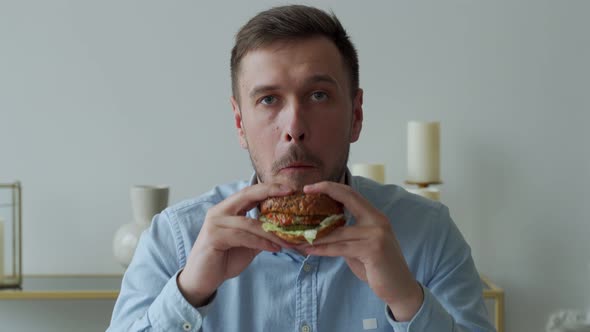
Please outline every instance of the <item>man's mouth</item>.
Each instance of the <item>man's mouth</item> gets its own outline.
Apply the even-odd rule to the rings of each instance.
[[[309,170],[315,167],[315,166],[309,163],[297,162],[293,163],[291,163],[280,169],[282,170],[279,171],[302,171]]]

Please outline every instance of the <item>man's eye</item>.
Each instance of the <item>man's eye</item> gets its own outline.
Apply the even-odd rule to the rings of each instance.
[[[271,105],[276,102],[276,97],[272,96],[264,96],[260,101],[261,104],[267,105]]]
[[[315,91],[317,92],[313,92],[311,96],[314,101],[322,101],[326,99],[327,99],[327,95],[325,92],[319,91]]]

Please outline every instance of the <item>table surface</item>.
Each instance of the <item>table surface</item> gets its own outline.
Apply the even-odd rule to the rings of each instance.
[[[25,275],[23,278],[22,289],[0,289],[0,300],[37,299],[116,299],[118,295],[122,279],[122,275],[112,274],[114,275]],[[484,285],[484,297],[489,298],[493,298],[503,294],[503,289],[497,286],[484,276],[481,277]]]

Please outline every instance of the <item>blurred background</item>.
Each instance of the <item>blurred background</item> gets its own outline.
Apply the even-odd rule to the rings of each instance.
[[[506,331],[543,331],[550,313],[561,308],[587,309],[590,303],[590,147],[590,1],[534,0],[481,2],[456,0],[450,1],[302,1],[336,13],[359,50],[361,86],[364,90],[364,123],[360,141],[352,145],[350,162],[373,162],[386,164],[386,183],[402,184],[406,176],[406,124],[410,120],[441,121],[441,198],[472,248],[478,270],[504,289]],[[115,230],[132,219],[129,189],[134,184],[170,185],[170,205],[201,194],[216,185],[250,177],[252,170],[247,153],[239,147],[231,110],[229,59],[235,33],[248,19],[260,11],[285,2],[273,1],[80,1],[0,0],[0,183],[19,179],[23,187],[23,274],[121,274],[124,270],[113,258],[112,243]],[[57,331],[74,330],[105,330],[114,301],[87,304],[39,302],[0,302],[0,329]],[[70,312],[77,320],[61,326],[47,310]]]

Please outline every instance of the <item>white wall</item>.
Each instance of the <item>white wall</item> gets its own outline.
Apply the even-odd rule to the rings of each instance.
[[[590,1],[510,1],[480,2],[459,0],[442,2],[362,1],[310,2],[334,10],[349,31],[360,52],[361,84],[365,91],[365,123],[361,140],[352,147],[351,162],[385,162],[390,183],[402,183],[405,175],[405,122],[416,119],[442,120],[442,152],[443,198],[470,244],[479,269],[506,289],[506,319],[508,331],[541,331],[550,312],[560,307],[585,308],[590,304],[590,240],[589,190],[590,186],[590,156],[588,126],[590,119]],[[127,188],[136,183],[166,183],[172,187],[171,203],[205,192],[214,185],[249,176],[251,169],[247,154],[238,147],[229,101],[229,54],[236,31],[250,17],[276,1],[231,2],[227,1],[5,1],[0,1],[0,181],[21,179],[24,189],[24,273],[121,273],[111,254],[112,235],[121,224],[132,220]]]

